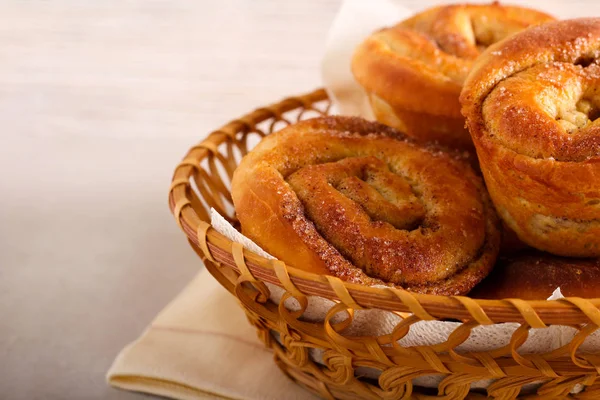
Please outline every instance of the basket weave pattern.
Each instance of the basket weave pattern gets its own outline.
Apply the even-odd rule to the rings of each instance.
[[[346,283],[333,276],[320,276],[292,268],[277,260],[269,260],[250,252],[210,228],[209,208],[213,207],[237,227],[229,187],[231,177],[241,157],[248,152],[252,142],[295,121],[328,114],[330,103],[323,89],[305,95],[289,98],[271,106],[259,109],[222,127],[190,150],[175,172],[169,194],[169,204],[177,222],[212,275],[230,292],[236,296],[265,346],[273,349],[275,362],[291,378],[326,399],[375,399],[430,398],[456,399],[486,397],[470,392],[471,383],[486,379],[493,380],[486,394],[495,399],[534,398],[554,399],[561,398],[600,399],[600,355],[581,352],[577,349],[600,325],[600,299],[566,298],[558,301],[478,300],[462,296],[437,296],[417,294],[394,288],[374,288]],[[389,335],[350,337],[343,332],[352,322],[354,310],[376,309],[413,314],[400,321]],[[458,353],[454,349],[468,339],[473,327],[504,322],[520,323],[507,346],[486,352]],[[545,354],[518,354],[517,350],[526,341],[530,328],[546,328],[552,324],[568,325],[579,330],[570,343]],[[408,333],[410,326],[420,320],[458,319],[462,321],[445,342],[429,346],[403,347],[397,342]],[[307,296],[321,296],[335,301],[323,322],[306,322],[301,317],[308,304]],[[426,394],[411,383],[414,378],[431,374],[444,376],[438,388]],[[270,301],[266,282],[283,287],[286,292],[279,305]],[[377,381],[355,376],[358,367],[367,367],[382,371]],[[284,299],[295,297],[302,309],[294,313],[283,306]],[[309,349],[323,349],[323,363],[316,363],[309,355]],[[538,383],[534,393],[522,393],[521,388],[532,383]],[[343,312],[348,316],[342,323],[332,323],[333,316]],[[576,385],[584,390],[576,394],[569,394]]]

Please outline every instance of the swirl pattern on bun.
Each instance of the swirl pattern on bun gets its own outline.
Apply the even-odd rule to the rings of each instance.
[[[445,152],[419,145],[392,128],[357,118],[327,117],[300,122],[264,138],[255,149],[245,156],[232,179],[232,196],[243,233],[274,256],[295,267],[317,273],[334,275],[348,281],[372,285],[379,284],[403,287],[416,292],[442,294],[464,294],[489,273],[497,256],[500,238],[498,220],[481,180],[466,162]]]

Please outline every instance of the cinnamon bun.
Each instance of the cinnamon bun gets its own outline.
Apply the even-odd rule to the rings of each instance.
[[[552,16],[527,8],[500,5],[496,2],[488,5],[459,4],[435,7],[420,13],[392,27],[375,32],[358,47],[352,60],[352,70],[356,79],[368,95],[377,120],[402,131],[420,140],[436,141],[443,145],[464,150],[472,150],[473,146],[460,111],[459,96],[464,81],[474,61],[486,47],[529,26],[553,20]]]
[[[600,64],[600,18],[588,18],[554,22],[531,28],[491,47],[479,58],[465,84],[461,97],[463,112],[476,147],[481,168],[490,194],[499,214],[509,227],[526,243],[541,250],[563,256],[600,257],[600,118]]]
[[[235,172],[232,183],[232,196],[242,232],[271,254],[294,267],[318,273],[334,275],[347,281],[371,285],[379,284],[403,287],[416,292],[442,294],[462,294],[467,292],[489,272],[497,256],[500,239],[499,223],[482,182],[467,163],[445,152],[419,145],[392,128],[357,118],[327,117],[300,122],[266,137],[244,158]]]

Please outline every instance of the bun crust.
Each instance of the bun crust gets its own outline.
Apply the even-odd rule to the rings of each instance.
[[[589,18],[554,22],[531,28],[489,48],[477,61],[465,84],[461,96],[462,110],[475,145],[483,174],[490,194],[499,214],[510,228],[516,232],[521,240],[538,249],[562,256],[589,257],[600,257],[600,119],[600,67],[596,62],[600,56],[600,19]]]
[[[451,5],[432,8],[394,26],[374,33],[357,48],[352,61],[352,70],[356,79],[368,94],[375,115],[378,121],[394,127],[420,140],[435,141],[446,146],[471,151],[473,146],[460,111],[459,96],[464,81],[474,61],[485,47],[531,25],[554,20],[551,16],[531,9],[493,4],[488,5]]]
[[[394,129],[357,118],[329,117],[300,122],[264,138],[259,145],[244,158],[235,172],[232,183],[232,196],[243,233],[273,255],[294,267],[322,274],[330,274],[351,282],[399,286],[418,292],[448,295],[466,293],[489,272],[497,256],[500,238],[499,223],[481,180],[467,163],[444,152],[416,144]]]
[[[469,296],[475,298],[494,299],[517,298],[527,300],[544,300],[551,296],[554,290],[559,286],[564,297],[600,298],[600,259],[578,259],[561,257],[535,251],[527,251],[509,258],[500,259],[493,271],[487,278],[473,289]]]

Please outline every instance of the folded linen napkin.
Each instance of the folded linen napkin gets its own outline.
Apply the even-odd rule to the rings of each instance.
[[[107,374],[108,383],[118,388],[154,394],[172,398],[189,400],[221,398],[267,400],[273,399],[314,400],[314,396],[291,381],[281,372],[273,361],[272,353],[257,339],[255,330],[247,321],[235,298],[224,289],[207,271],[203,269],[194,279],[155,319],[140,338],[121,351]]]

